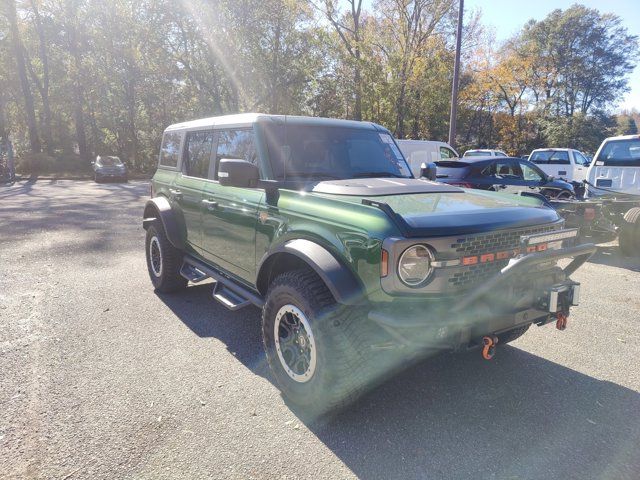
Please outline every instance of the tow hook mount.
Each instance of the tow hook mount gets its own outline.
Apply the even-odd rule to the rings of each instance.
[[[498,337],[495,335],[487,335],[482,338],[483,346],[482,355],[485,360],[490,360],[494,357],[496,350],[496,346],[498,342]]]
[[[556,328],[561,331],[565,330],[567,326],[568,316],[567,314],[562,312],[558,312],[556,316],[557,320],[556,321]]]

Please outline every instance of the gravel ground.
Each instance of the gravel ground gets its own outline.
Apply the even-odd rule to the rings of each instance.
[[[434,357],[406,370],[336,417],[314,422],[299,419],[283,401],[267,370],[261,348],[258,310],[250,308],[230,313],[210,298],[211,285],[196,286],[177,296],[156,295],[148,279],[144,260],[141,210],[149,192],[147,183],[97,185],[91,182],[41,181],[0,188],[0,478],[359,478],[640,479],[640,260],[621,259],[614,245],[607,245],[573,277],[582,283],[582,304],[573,310],[568,329],[562,333],[549,326],[533,329],[518,341],[500,349],[493,362],[482,361],[478,352]]]

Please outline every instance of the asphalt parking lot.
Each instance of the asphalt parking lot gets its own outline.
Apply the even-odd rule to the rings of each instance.
[[[441,355],[416,365],[362,398],[357,404],[333,418],[312,422],[297,417],[282,399],[267,370],[260,342],[259,311],[253,308],[231,313],[210,298],[211,285],[195,286],[176,296],[154,294],[145,267],[141,213],[149,191],[146,182],[99,185],[86,181],[36,181],[0,188],[0,477],[8,478],[342,478],[639,479],[640,469],[640,259],[619,258],[614,244],[605,246],[573,277],[582,283],[582,304],[573,310],[567,331],[534,327],[521,339],[499,350],[493,362],[483,361],[478,352]]]

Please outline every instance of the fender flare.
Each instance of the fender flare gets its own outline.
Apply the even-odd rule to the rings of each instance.
[[[294,239],[279,245],[269,252],[261,261],[258,269],[257,284],[268,275],[273,260],[276,255],[284,253],[292,255],[301,260],[314,270],[323,281],[337,302],[341,304],[350,305],[361,304],[364,296],[362,284],[352,271],[341,262],[331,253],[318,243],[305,239]]]
[[[185,248],[186,229],[180,215],[172,208],[170,203],[167,198],[159,196],[148,200],[145,206],[143,218],[143,228],[146,230],[152,222],[159,218],[162,223],[169,242],[176,248],[181,249]]]

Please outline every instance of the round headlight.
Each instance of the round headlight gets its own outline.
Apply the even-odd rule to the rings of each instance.
[[[404,251],[399,260],[398,267],[398,273],[399,277],[404,284],[410,287],[417,287],[424,283],[429,277],[433,269],[431,263],[433,256],[429,248],[425,245],[418,244],[410,247]]]

